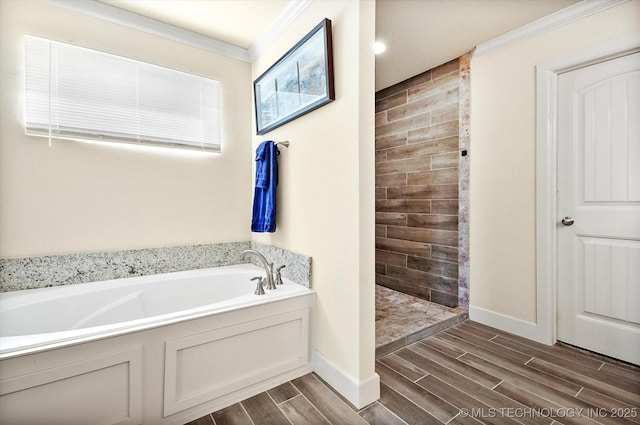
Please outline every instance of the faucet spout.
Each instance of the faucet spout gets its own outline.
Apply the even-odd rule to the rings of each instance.
[[[274,283],[272,270],[270,265],[267,260],[262,254],[257,251],[250,249],[241,252],[240,257],[241,261],[245,259],[247,255],[254,255],[261,262],[264,269],[266,273],[267,285],[267,289],[277,289]]]

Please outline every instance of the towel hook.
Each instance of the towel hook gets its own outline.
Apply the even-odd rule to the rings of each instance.
[[[279,142],[276,142],[275,145],[278,146],[283,146],[288,148],[289,146],[289,141],[283,141]]]

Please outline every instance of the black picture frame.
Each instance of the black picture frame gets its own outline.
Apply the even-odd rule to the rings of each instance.
[[[257,134],[262,135],[330,102],[335,100],[332,45],[331,21],[325,18],[292,48],[259,77],[254,82],[254,102]]]

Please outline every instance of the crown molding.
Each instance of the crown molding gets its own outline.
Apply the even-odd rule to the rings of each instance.
[[[168,39],[217,54],[250,63],[254,61],[273,43],[276,38],[292,24],[295,19],[307,9],[314,0],[291,0],[285,9],[267,30],[256,41],[248,50],[207,36],[128,11],[95,0],[79,1],[57,0],[40,0],[46,3],[70,10],[113,23]]]
[[[265,32],[264,34],[260,36],[252,46],[248,49],[249,61],[254,62],[275,40],[283,32],[310,6],[313,0],[292,0],[285,9]]]
[[[584,0],[580,2],[554,13],[544,17],[476,46],[473,56],[474,59],[497,51],[519,43],[580,19],[616,6],[630,0]]]
[[[88,1],[40,0],[47,3],[96,18],[158,36],[217,54],[246,62],[250,62],[248,50],[210,37],[131,12],[93,0]]]

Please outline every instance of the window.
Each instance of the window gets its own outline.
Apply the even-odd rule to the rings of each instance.
[[[215,151],[220,152],[220,89],[218,81],[142,62],[72,45],[26,35],[25,44],[25,128],[28,135],[86,140],[98,140]]]

